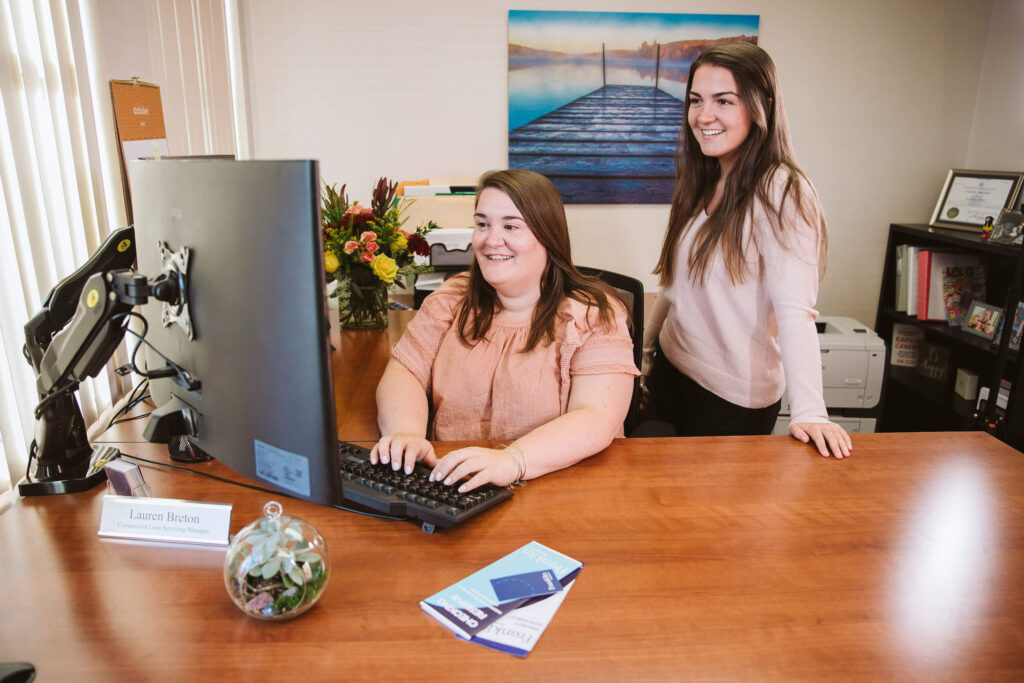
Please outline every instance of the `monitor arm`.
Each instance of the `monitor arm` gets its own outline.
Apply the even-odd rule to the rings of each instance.
[[[23,354],[36,373],[36,386],[39,402],[35,409],[35,428],[26,478],[18,487],[23,496],[74,492],[88,489],[105,478],[99,456],[89,445],[83,416],[74,394],[85,377],[95,377],[113,354],[124,335],[129,311],[152,297],[166,302],[187,320],[187,271],[188,249],[184,248],[170,259],[173,263],[157,278],[149,279],[129,269],[135,261],[134,228],[130,226],[113,232],[85,264],[54,287],[45,300],[42,308],[25,326],[26,341]],[[165,374],[175,374],[173,369],[161,369]]]

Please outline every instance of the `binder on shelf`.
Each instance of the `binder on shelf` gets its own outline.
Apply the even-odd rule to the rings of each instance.
[[[917,291],[918,281],[917,271],[918,267],[918,255],[920,247],[907,245],[906,257],[904,262],[905,270],[905,277],[908,291],[907,296],[907,304],[906,313],[912,316],[916,316],[918,295]]]
[[[907,313],[907,284],[905,271],[905,267],[907,248],[907,244],[901,244],[896,247],[895,298],[895,308],[898,312]]]
[[[923,249],[918,252],[917,275],[917,305],[914,313],[921,320],[927,320],[931,258],[934,251]]]

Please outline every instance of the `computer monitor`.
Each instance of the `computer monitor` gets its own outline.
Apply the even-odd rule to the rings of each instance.
[[[188,312],[194,337],[179,323],[163,324],[165,304],[152,300],[141,309],[149,324],[147,339],[159,352],[189,372],[201,385],[190,391],[177,376],[151,380],[150,392],[158,408],[185,407],[195,415],[195,445],[227,466],[264,485],[302,499],[328,505],[338,500],[335,467],[337,437],[326,310],[317,161],[160,160],[130,162],[138,271],[149,277],[159,275],[170,252],[181,256],[187,246]],[[158,355],[147,353],[149,371],[168,365]]]

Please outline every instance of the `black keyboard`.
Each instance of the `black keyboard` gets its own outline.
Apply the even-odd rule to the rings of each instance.
[[[343,499],[389,515],[413,517],[422,521],[424,531],[432,532],[435,527],[446,528],[470,518],[502,501],[512,498],[512,491],[497,486],[486,484],[464,494],[457,493],[457,483],[450,486],[428,480],[430,469],[417,463],[412,474],[406,475],[404,470],[394,471],[390,464],[370,464],[368,449],[345,443],[339,443],[339,465]]]

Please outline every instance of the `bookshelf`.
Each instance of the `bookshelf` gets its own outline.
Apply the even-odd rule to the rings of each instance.
[[[916,224],[890,224],[875,330],[886,341],[887,355],[879,431],[937,431],[975,429],[989,431],[1019,450],[1024,450],[1024,397],[1020,396],[1024,381],[1024,363],[1020,351],[1010,350],[1008,343],[1009,333],[1005,331],[999,344],[949,326],[946,322],[929,322],[896,310],[897,275],[896,271],[897,247],[902,244],[976,254],[984,259],[986,270],[986,303],[1003,308],[1004,329],[1009,330],[1019,300],[1023,299],[1024,253],[1020,247],[994,244],[982,240],[979,233],[937,228]],[[924,341],[950,348],[950,379],[941,382],[923,377],[912,368],[889,365],[892,348],[893,326],[898,323],[913,325],[922,331]],[[993,397],[1001,379],[1013,384],[1005,411],[992,405],[977,409],[976,402],[963,399],[953,392],[957,368],[967,368],[978,374],[980,387],[989,387]]]

